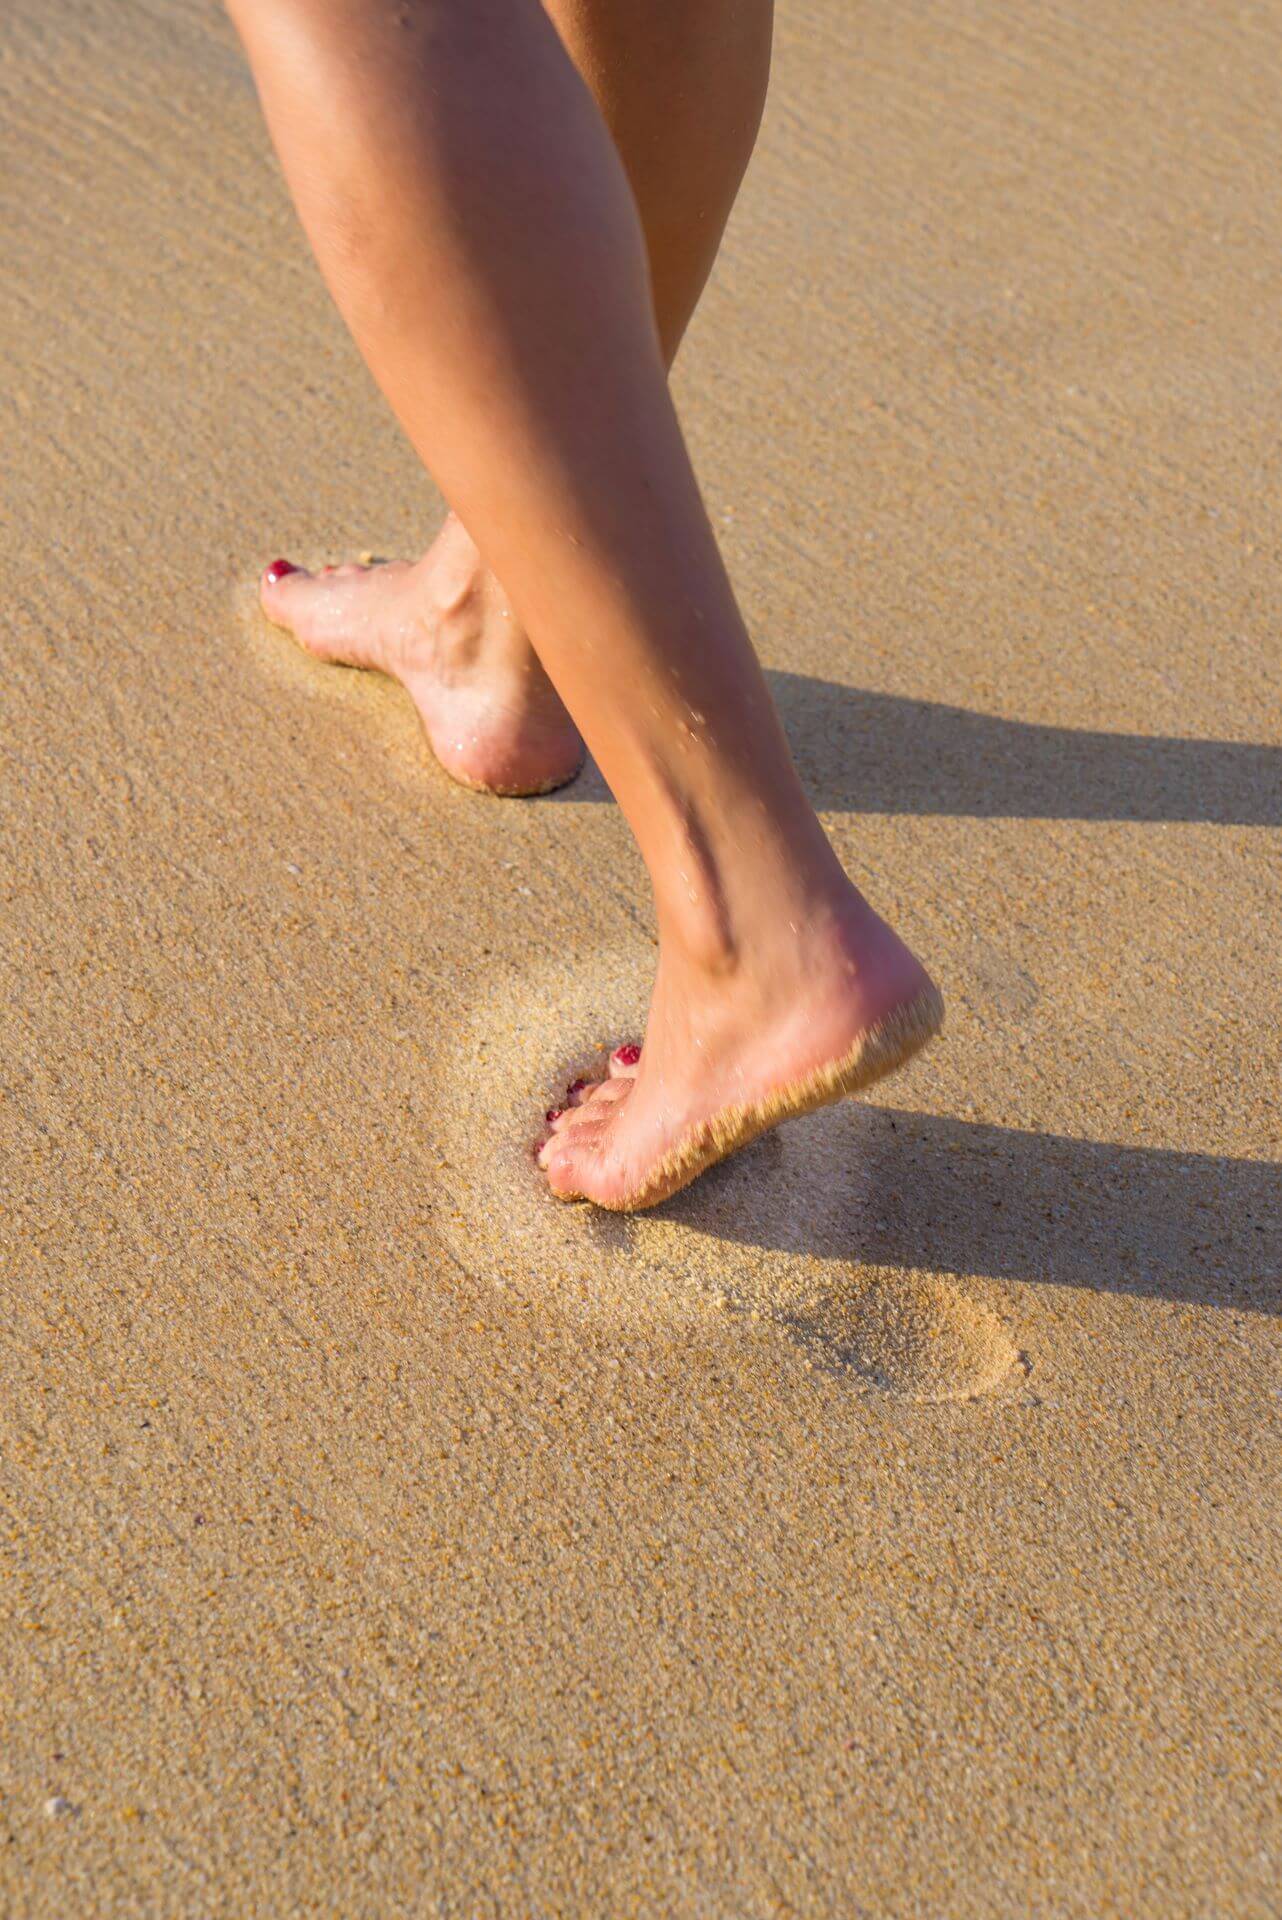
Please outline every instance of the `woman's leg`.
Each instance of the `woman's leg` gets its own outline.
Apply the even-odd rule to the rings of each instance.
[[[387,670],[407,685],[434,751],[455,778],[491,791],[529,794],[560,785],[579,769],[582,742],[502,590],[459,520],[452,513],[430,551],[416,564],[269,573],[261,585],[266,612],[321,658]],[[774,0],[544,0],[567,48],[593,93],[628,173],[645,235],[657,324],[666,359],[670,365],[709,273],[755,139],[767,85]]]
[[[665,358],[670,366],[712,268],[728,218],[753,149],[767,92],[774,0],[592,0],[544,0],[575,65],[587,83],[617,147],[635,199],[646,244],[656,319]]]
[[[542,1156],[554,1191],[617,1206],[649,1205],[764,1124],[888,1071],[939,1025],[939,999],[922,967],[851,886],[805,798],[725,574],[670,401],[637,208],[604,121],[537,0],[233,0],[277,146],[319,261],[365,356],[414,444],[497,573],[634,831],[654,885],[661,953],[644,1054],[560,1121]]]

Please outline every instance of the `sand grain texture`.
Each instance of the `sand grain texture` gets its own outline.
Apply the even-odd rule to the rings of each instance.
[[[559,1076],[637,1028],[654,947],[642,871],[596,775],[537,805],[478,800],[437,774],[394,687],[314,665],[253,616],[250,583],[263,560],[411,551],[441,512],[328,307],[276,175],[238,49],[208,0],[9,0],[0,19],[0,339],[4,464],[0,1062],[0,1911],[17,1915],[765,1916],[1275,1916],[1279,1875],[1279,883],[1282,878],[1280,7],[788,2],[762,147],[676,379],[700,473],[808,783],[849,868],[933,964],[950,1006],[944,1041],[866,1100],[804,1118],[637,1221],[545,1204],[527,1153]]]

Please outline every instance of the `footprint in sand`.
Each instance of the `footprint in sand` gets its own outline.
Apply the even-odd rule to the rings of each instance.
[[[532,1157],[547,1105],[556,1104],[570,1079],[603,1074],[608,1047],[642,1034],[652,953],[620,948],[576,959],[563,954],[522,972],[491,977],[485,997],[440,1045],[433,1073],[441,1092],[434,1128],[442,1171],[452,1176],[452,1204],[442,1229],[452,1252],[469,1268],[527,1288],[532,1274],[566,1307],[606,1320],[690,1325],[716,1306],[776,1327],[824,1371],[845,1373],[909,1399],[966,1399],[996,1389],[1012,1371],[1017,1351],[999,1318],[944,1276],[858,1265],[861,1223],[879,1207],[860,1148],[861,1113],[847,1102],[787,1123],[655,1210],[629,1216],[551,1201]]]
[[[1019,1355],[999,1317],[942,1276],[893,1270],[854,1269],[845,1285],[818,1299],[811,1318],[812,1335],[826,1356],[903,1398],[932,1401],[966,1399],[992,1392],[1008,1377]]]

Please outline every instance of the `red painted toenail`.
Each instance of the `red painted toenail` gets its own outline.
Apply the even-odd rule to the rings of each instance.
[[[266,578],[272,584],[294,572],[300,570],[286,558],[277,558],[266,570]]]
[[[537,1158],[544,1148],[548,1143],[548,1138],[544,1137],[533,1144],[531,1151],[533,1157]]]
[[[571,1098],[581,1092],[591,1084],[587,1078],[577,1078],[567,1087],[567,1097]]]
[[[641,1056],[641,1047],[634,1043],[626,1043],[616,1049],[613,1057],[620,1065],[629,1066],[636,1065]]]
[[[547,1110],[545,1116],[546,1122],[550,1125],[562,1116],[566,1109],[559,1107],[552,1107]]]

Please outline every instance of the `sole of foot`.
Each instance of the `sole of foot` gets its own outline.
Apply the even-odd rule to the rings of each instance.
[[[583,765],[582,741],[525,637],[495,589],[471,582],[441,543],[454,537],[448,532],[420,563],[364,561],[310,572],[284,559],[275,560],[261,575],[258,598],[265,617],[313,657],[327,663],[384,673],[404,686],[417,709],[432,754],[452,779],[470,790],[504,798],[537,797],[572,782]]]

